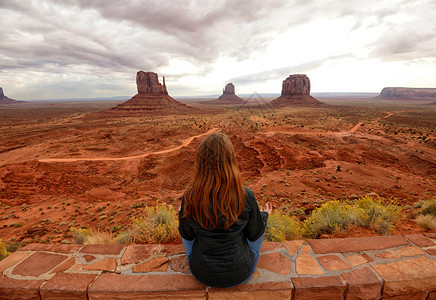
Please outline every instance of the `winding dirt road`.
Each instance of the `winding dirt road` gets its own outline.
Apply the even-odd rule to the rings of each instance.
[[[39,159],[39,162],[51,163],[52,162],[64,162],[87,161],[110,161],[129,160],[146,157],[146,156],[154,154],[163,154],[175,151],[190,144],[195,138],[201,137],[213,132],[217,132],[219,128],[213,128],[205,133],[198,135],[190,137],[183,141],[181,145],[176,147],[164,150],[153,152],[151,152],[139,155],[123,157],[115,157],[109,158],[111,157],[89,158],[57,158]]]

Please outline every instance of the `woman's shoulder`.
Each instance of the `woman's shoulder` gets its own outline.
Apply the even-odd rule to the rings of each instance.
[[[256,200],[254,193],[250,188],[246,187],[245,186],[246,200],[247,202],[251,203]]]

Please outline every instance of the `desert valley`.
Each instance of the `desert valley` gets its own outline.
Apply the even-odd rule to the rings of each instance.
[[[419,93],[396,91],[401,95],[398,99],[391,88],[375,98],[330,98],[316,99],[310,95],[310,80],[302,75],[294,75],[283,81],[282,95],[275,100],[253,95],[248,102],[236,96],[234,84],[225,86],[221,98],[196,100],[180,103],[169,96],[164,81],[161,85],[156,73],[137,72],[138,94],[127,102],[111,100],[67,101],[14,103],[8,102],[0,106],[0,238],[7,243],[51,242],[70,243],[72,226],[119,233],[126,229],[134,218],[146,207],[164,203],[178,207],[180,198],[190,181],[194,164],[195,151],[203,136],[212,131],[221,131],[229,136],[235,148],[239,165],[246,185],[252,189],[260,203],[271,202],[275,210],[304,219],[315,209],[331,199],[346,202],[367,195],[395,200],[403,209],[403,216],[393,233],[412,233],[425,232],[414,221],[419,201],[436,198],[436,112],[435,99]],[[376,235],[373,231],[361,229],[343,233],[346,237]],[[389,97],[383,97],[389,91]]]

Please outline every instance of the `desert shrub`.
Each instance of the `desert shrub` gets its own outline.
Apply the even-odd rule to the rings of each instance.
[[[92,236],[93,232],[89,229],[77,228],[71,227],[70,230],[72,234],[73,241],[77,244],[83,244],[85,241],[87,237]]]
[[[436,217],[433,216],[429,214],[425,215],[419,215],[416,219],[417,224],[421,227],[425,229],[434,230],[436,230]]]
[[[7,257],[7,255],[8,257],[10,253],[11,252],[7,251],[6,246],[0,238],[0,261]]]
[[[98,232],[93,232],[89,235],[85,235],[83,244],[113,244],[115,243],[114,239],[113,234],[109,232],[105,232],[97,231]]]
[[[301,238],[302,234],[301,227],[301,222],[294,217],[289,216],[278,210],[272,213],[268,218],[268,222],[265,234],[265,239],[269,241],[273,241],[280,242],[285,240],[289,240]]]
[[[179,241],[181,240],[178,230],[178,222],[177,213],[171,205],[167,205],[164,203],[153,207],[148,207],[144,209],[144,215],[138,218],[133,218],[133,226],[130,232],[130,237],[133,242],[146,243],[161,243]]]
[[[337,230],[344,229],[350,225],[355,223],[356,219],[353,207],[349,205],[338,202],[340,201],[333,200],[325,203],[320,207],[312,212],[312,216],[304,221],[304,234],[306,237],[313,238],[319,237],[322,233],[332,233]]]
[[[434,217],[436,217],[436,199],[430,199],[432,200],[427,200],[421,201],[421,207],[420,214],[427,215],[431,215]]]
[[[113,241],[118,244],[125,244],[129,242],[131,238],[129,232],[124,231],[117,234]]]
[[[354,210],[357,217],[357,222],[360,226],[368,228],[373,230],[379,233],[387,235],[393,228],[394,224],[401,216],[401,208],[392,201],[385,203],[380,199],[375,200],[371,197],[362,197],[364,198],[357,199],[354,204]]]

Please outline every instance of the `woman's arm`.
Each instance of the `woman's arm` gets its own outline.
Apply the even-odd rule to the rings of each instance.
[[[248,193],[247,201],[250,201],[251,208],[248,223],[245,229],[245,233],[246,237],[249,241],[254,241],[258,239],[265,231],[267,223],[268,216],[268,212],[270,212],[270,206],[268,203],[266,210],[261,212],[259,208],[253,192],[250,190],[246,192]]]

